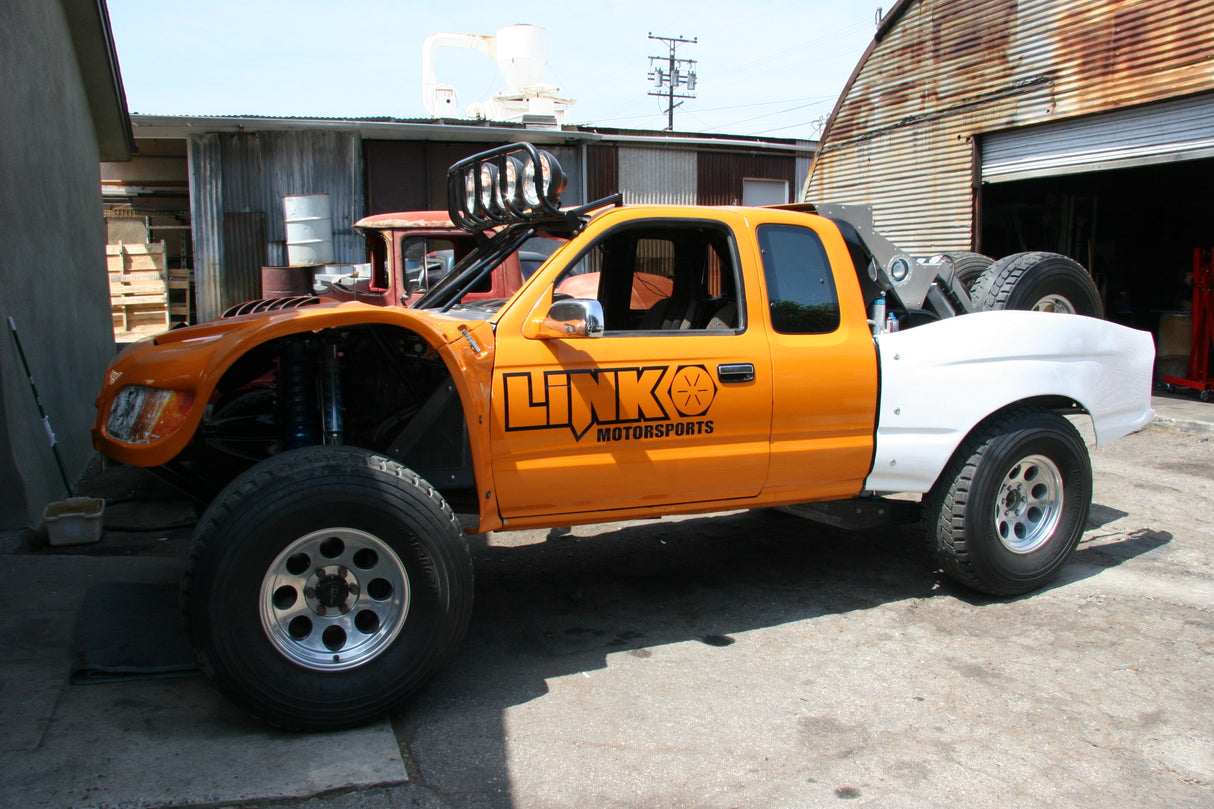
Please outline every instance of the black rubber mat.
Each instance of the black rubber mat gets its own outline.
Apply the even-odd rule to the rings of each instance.
[[[102,583],[89,589],[77,617],[73,647],[71,682],[78,684],[108,682],[132,679],[192,676],[201,673],[186,637],[178,601],[178,585],[174,583],[153,584],[141,583]]]

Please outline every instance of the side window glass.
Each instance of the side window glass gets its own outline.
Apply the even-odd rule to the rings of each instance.
[[[674,282],[675,246],[673,241],[663,238],[643,237],[636,240],[636,260],[630,288],[629,308],[636,318],[644,319],[645,315],[665,305],[671,296]],[[642,327],[638,319],[633,327]]]
[[[607,332],[692,331],[736,332],[742,327],[736,254],[729,231],[723,227],[676,220],[623,227],[601,238],[557,279],[556,294],[598,299],[603,307]]]
[[[835,331],[840,326],[840,313],[836,290],[825,249],[816,233],[808,228],[788,225],[762,225],[757,231],[770,303],[772,327],[778,332],[788,334],[821,334]]]
[[[603,266],[604,242],[598,242],[573,265],[563,272],[556,285],[555,292],[558,297],[569,297],[583,299],[601,299],[600,290],[601,270]]]
[[[523,278],[528,279],[559,246],[563,244],[563,240],[541,236],[536,236],[527,240],[519,250],[519,261]]]

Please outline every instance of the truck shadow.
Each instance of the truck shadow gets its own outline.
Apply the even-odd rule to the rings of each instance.
[[[623,653],[645,660],[657,646],[691,642],[727,648],[744,632],[860,611],[904,600],[950,596],[977,606],[993,602],[944,579],[921,546],[916,525],[853,534],[768,510],[675,520],[471,537],[476,567],[476,604],[469,633],[451,668],[393,719],[399,737],[408,752],[413,781],[436,791],[455,806],[508,807],[516,805],[510,781],[506,712],[549,693],[549,681],[607,668],[609,655]],[[1119,563],[1171,540],[1168,535],[1152,535],[1079,551],[1080,569]],[[549,732],[557,736],[571,731],[555,716]]]

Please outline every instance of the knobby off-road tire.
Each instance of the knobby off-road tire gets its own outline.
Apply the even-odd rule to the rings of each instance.
[[[1085,527],[1092,494],[1092,472],[1086,446],[1076,429],[1065,418],[1049,410],[1021,407],[996,416],[981,425],[963,443],[923,502],[924,531],[931,553],[947,575],[976,590],[999,596],[1014,595],[1034,590],[1053,578],[1074,552]]]
[[[294,730],[329,730],[360,725],[384,715],[423,685],[452,656],[468,627],[473,593],[472,559],[462,531],[450,507],[424,480],[396,462],[362,449],[314,446],[277,455],[246,471],[225,488],[200,518],[182,582],[182,604],[189,636],[203,669],[227,697],[270,724]]]
[[[1104,311],[1098,290],[1089,273],[1075,261],[1059,254],[1044,252],[1028,252],[1009,255],[993,263],[975,282],[971,291],[971,298],[978,310],[1023,310],[1057,312],[1103,318]]]

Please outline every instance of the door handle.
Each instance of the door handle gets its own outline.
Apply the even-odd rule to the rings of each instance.
[[[722,383],[741,383],[752,382],[755,378],[754,365],[751,363],[732,363],[728,364],[719,364],[717,368],[718,379]]]

